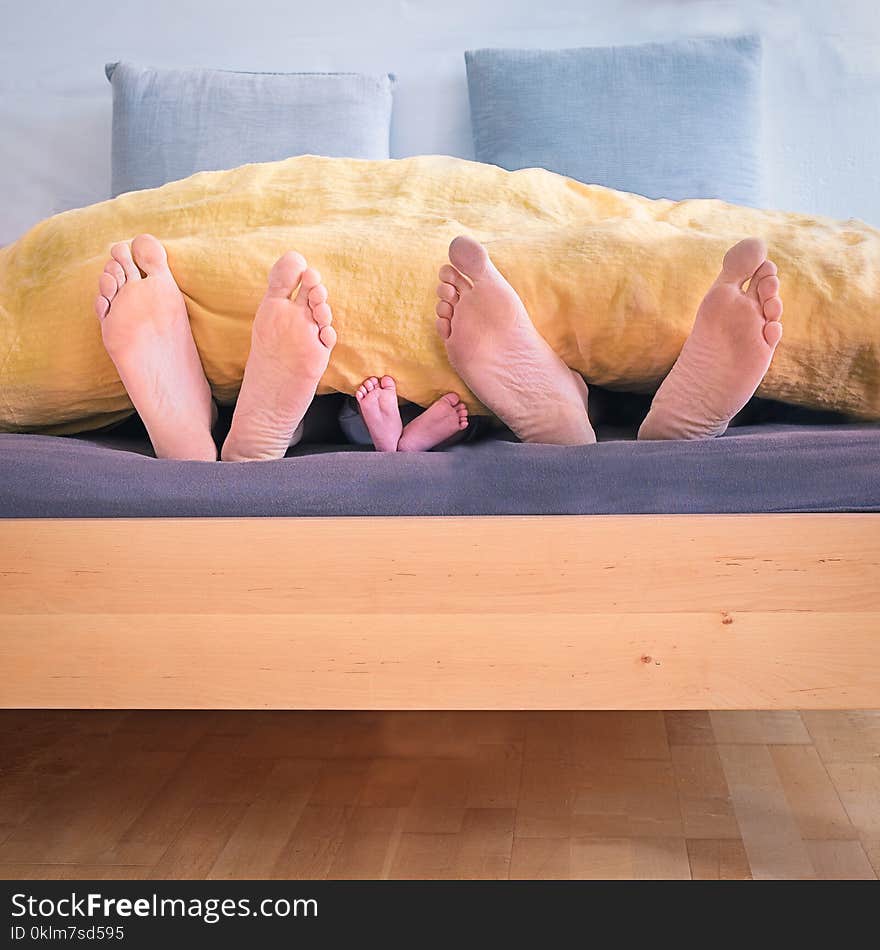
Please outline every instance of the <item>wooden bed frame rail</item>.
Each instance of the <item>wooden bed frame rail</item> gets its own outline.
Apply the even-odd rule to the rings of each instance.
[[[6,520],[0,523],[0,706],[5,708],[660,709],[880,708],[880,514],[418,518]]]

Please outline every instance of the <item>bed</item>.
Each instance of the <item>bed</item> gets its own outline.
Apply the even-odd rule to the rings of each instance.
[[[880,698],[880,478],[880,425],[773,421],[740,426],[712,443],[636,444],[626,426],[601,428],[599,445],[574,448],[517,444],[505,431],[471,444],[417,456],[386,456],[332,442],[333,432],[313,426],[312,440],[279,462],[239,465],[157,462],[138,424],[78,438],[0,435],[1,704],[5,707],[448,709],[576,708],[875,708]]]
[[[760,409],[714,442],[635,444],[632,433],[647,403],[610,404],[598,445],[574,448],[518,444],[503,429],[482,440],[432,454],[388,457],[340,443],[337,397],[324,397],[311,412],[309,437],[283,461],[242,465],[158,462],[137,423],[74,438],[0,434],[0,707],[323,709],[665,709],[876,708],[880,701],[880,426]],[[722,97],[733,110],[759,96],[760,44],[752,37],[630,47],[555,52],[487,51],[467,55],[476,158],[510,168],[539,164],[585,180],[668,197],[702,195],[758,204],[759,151],[754,122],[713,124]],[[328,74],[325,139],[301,138],[315,123],[295,120],[309,76],[128,68],[108,68],[114,91],[114,191],[148,187],[195,170],[310,151],[370,158],[388,155],[391,81]],[[291,139],[279,145],[276,121],[255,122],[247,155],[227,155],[233,99],[258,112],[280,102]],[[575,90],[592,108],[560,117],[560,88]],[[214,85],[223,91],[220,113],[194,100]],[[664,165],[630,160],[649,151],[678,157]],[[137,90],[161,81],[165,93],[147,103]],[[145,167],[136,145],[147,134],[155,146]],[[658,82],[673,62],[684,87]],[[526,110],[516,98],[526,87],[541,96]],[[164,148],[149,108],[168,126]],[[356,112],[339,122],[340,94]],[[615,136],[600,134],[607,119]]]

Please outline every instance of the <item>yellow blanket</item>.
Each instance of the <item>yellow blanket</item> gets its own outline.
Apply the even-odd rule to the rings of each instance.
[[[439,156],[375,162],[308,157],[203,174],[158,189],[138,192],[48,219],[0,253],[0,431],[77,432],[114,422],[131,412],[131,404],[104,349],[92,306],[110,244],[146,231],[165,242],[172,270],[186,298],[196,343],[216,397],[223,403],[235,400],[248,351],[250,327],[271,264],[286,249],[296,249],[321,271],[329,290],[339,341],[318,392],[352,392],[366,375],[392,373],[404,398],[425,406],[447,390],[459,390],[474,411],[484,411],[451,369],[434,327],[435,280],[451,237],[465,232],[486,243],[497,264],[523,298],[539,330],[569,365],[600,386],[653,391],[675,360],[704,292],[716,276],[725,249],[746,235],[764,236],[779,267],[785,310],[785,336],[759,394],[805,406],[842,410],[864,419],[880,419],[880,232],[854,220],[844,222],[735,207],[716,201],[658,201],[578,183],[537,168],[511,173],[489,166]]]

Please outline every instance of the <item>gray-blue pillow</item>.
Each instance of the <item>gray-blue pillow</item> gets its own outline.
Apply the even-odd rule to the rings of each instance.
[[[476,159],[511,169],[539,166],[584,181],[653,197],[673,198],[710,197],[748,205],[760,204],[760,97],[761,45],[758,36],[702,38],[660,44],[547,51],[488,49],[466,52],[466,59]]]
[[[236,167],[245,163],[271,161],[304,154],[375,159],[388,158],[393,80],[387,75],[292,73],[251,73],[193,68],[151,69],[120,62],[106,65],[106,74],[113,88],[112,167],[112,194],[153,187],[202,171]]]

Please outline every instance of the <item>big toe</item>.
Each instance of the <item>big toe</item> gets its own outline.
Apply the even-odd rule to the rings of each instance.
[[[306,261],[300,254],[294,251],[288,251],[276,261],[271,270],[268,279],[267,296],[282,298],[289,298],[300,283],[303,273],[306,268]]]
[[[455,238],[451,243],[449,249],[449,258],[451,263],[462,273],[473,280],[479,280],[490,272],[492,265],[487,251],[479,242],[468,236],[463,235]]]
[[[140,234],[132,240],[131,248],[134,259],[140,269],[148,275],[167,270],[167,254],[162,244],[154,236],[147,234]]]
[[[740,287],[755,274],[767,258],[767,247],[766,242],[759,238],[748,238],[739,242],[727,251],[724,257],[719,281],[726,283],[733,283]]]
[[[395,381],[391,376],[386,375],[381,378],[380,385],[382,389],[389,390],[396,390],[396,385]]]

